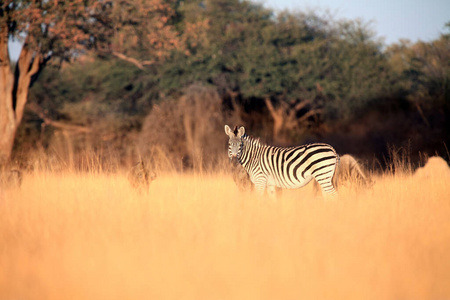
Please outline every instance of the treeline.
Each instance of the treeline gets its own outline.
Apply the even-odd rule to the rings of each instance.
[[[178,1],[173,7],[172,26],[184,37],[182,46],[175,47],[162,59],[153,62],[145,44],[139,45],[139,30],[135,30],[133,54],[138,60],[99,53],[80,52],[67,63],[53,63],[43,70],[31,89],[24,119],[16,137],[14,155],[18,158],[28,156],[31,148],[54,154],[57,160],[80,164],[75,158],[87,151],[103,155],[115,155],[118,165],[128,165],[139,156],[151,159],[162,154],[176,168],[210,168],[216,165],[220,156],[226,155],[223,125],[245,125],[248,133],[278,145],[292,145],[321,140],[333,144],[340,153],[350,153],[369,160],[376,159],[383,165],[391,148],[406,149],[414,159],[422,155],[439,154],[448,160],[450,101],[450,34],[443,34],[436,41],[412,43],[406,41],[386,46],[366,24],[353,20],[335,20],[326,14],[307,12],[275,12],[251,1]]]

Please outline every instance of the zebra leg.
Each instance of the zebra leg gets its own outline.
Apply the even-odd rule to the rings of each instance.
[[[269,197],[275,199],[277,196],[276,191],[276,187],[271,185],[269,186],[267,186],[267,190]]]
[[[324,198],[328,198],[333,200],[337,199],[337,191],[333,182],[332,178],[328,178],[326,179],[318,180],[316,179],[320,186],[322,191],[322,196],[323,194]]]
[[[259,184],[255,184],[255,188],[256,192],[260,195],[264,195],[265,187],[265,185]]]
[[[250,178],[254,185],[255,189],[258,194],[262,196],[263,195],[267,185],[267,177],[265,176],[261,173],[255,175]]]

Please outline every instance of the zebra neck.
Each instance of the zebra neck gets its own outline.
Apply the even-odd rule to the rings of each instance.
[[[260,143],[259,139],[255,139],[246,135],[243,138],[243,142],[241,158],[240,156],[239,160],[240,164],[245,168],[259,152],[263,145]]]

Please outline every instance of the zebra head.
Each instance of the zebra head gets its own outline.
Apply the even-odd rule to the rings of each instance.
[[[229,137],[229,142],[228,155],[230,159],[237,158],[239,161],[242,153],[242,151],[243,143],[242,138],[245,134],[245,128],[241,126],[238,129],[237,125],[234,130],[230,130],[232,129],[227,125],[225,125],[225,132]]]

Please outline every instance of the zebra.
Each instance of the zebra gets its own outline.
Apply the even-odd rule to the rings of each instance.
[[[231,159],[236,157],[240,163],[246,170],[257,191],[262,195],[266,188],[270,196],[275,196],[275,187],[287,189],[293,189],[302,187],[307,184],[314,178],[320,185],[324,196],[336,197],[337,193],[333,179],[336,170],[339,162],[339,157],[333,147],[327,144],[321,143],[317,143],[285,148],[272,146],[261,143],[259,139],[248,136],[245,132],[245,127],[237,127],[233,130],[227,125],[225,125],[225,132],[229,138],[228,156]]]
[[[140,192],[144,192],[142,191],[148,192],[150,183],[155,179],[156,179],[156,174],[148,169],[143,160],[140,160],[139,162],[134,165],[131,169],[128,174],[128,179],[132,187],[136,189]]]
[[[369,173],[365,170],[363,165],[354,157],[348,154],[339,155],[340,160],[339,163],[339,167],[335,175],[340,186],[347,186],[351,188],[371,188],[374,184],[374,182],[369,175]],[[314,193],[317,193],[319,189],[319,184],[316,182],[314,182]]]
[[[251,180],[249,175],[242,165],[241,165],[237,159],[232,159],[231,162],[231,169],[232,177],[234,181],[240,192],[253,191],[254,186]],[[275,187],[275,192],[277,197],[278,196],[282,194],[281,188],[277,187]]]

